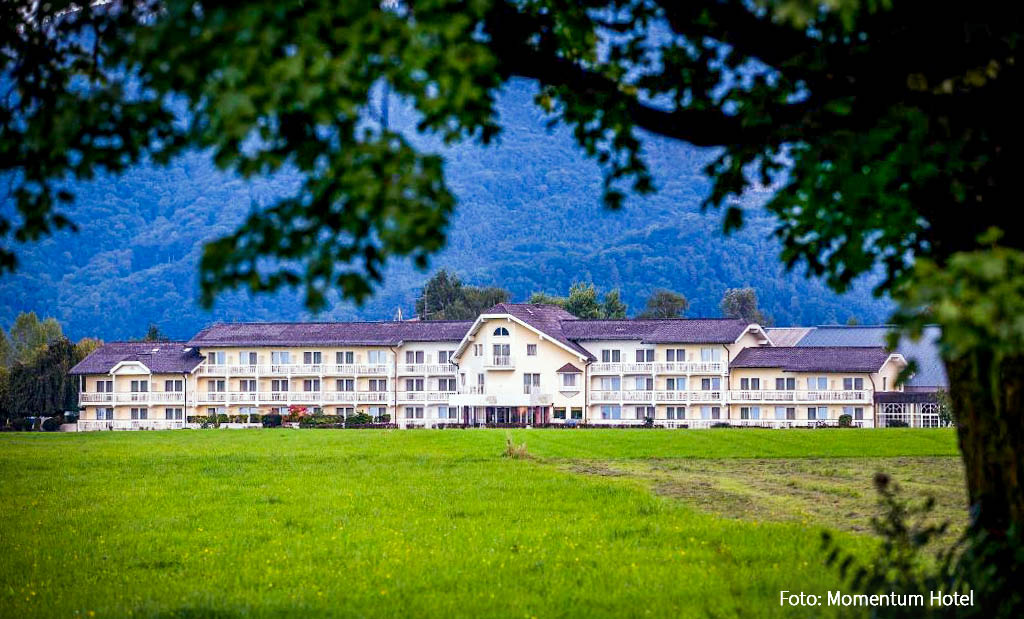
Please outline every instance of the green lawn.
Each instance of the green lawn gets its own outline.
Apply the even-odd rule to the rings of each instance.
[[[528,444],[531,460],[502,459],[505,431],[451,431],[209,431],[0,435],[0,566],[0,613],[4,616],[141,616],[228,617],[239,615],[475,616],[821,616],[822,609],[786,610],[778,606],[779,589],[821,593],[840,584],[818,550],[821,528],[837,529],[849,548],[866,549],[873,540],[842,523],[845,514],[815,511],[815,497],[842,497],[844,507],[856,505],[862,518],[871,505],[870,476],[880,468],[914,477],[932,475],[950,514],[961,492],[954,434],[947,430],[684,431],[562,430],[512,431],[513,438]],[[795,508],[778,499],[787,489],[801,501]],[[818,480],[819,468],[844,472]],[[743,495],[731,504],[725,494]]]

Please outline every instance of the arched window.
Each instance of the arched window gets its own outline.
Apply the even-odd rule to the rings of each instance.
[[[499,327],[494,330],[493,335],[496,336],[509,336],[509,331],[504,327]]]

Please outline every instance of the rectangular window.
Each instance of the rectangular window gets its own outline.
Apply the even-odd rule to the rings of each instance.
[[[369,391],[374,392],[382,392],[387,390],[387,383],[386,379],[370,379],[368,382],[369,387]]]
[[[621,350],[614,350],[606,349],[601,351],[603,363],[617,363],[621,361]]]
[[[637,376],[635,378],[634,389],[640,391],[648,391],[653,390],[653,377],[643,377]]]
[[[212,393],[216,392],[218,393],[226,391],[226,380],[208,380],[207,384],[208,388],[208,392]]]
[[[668,378],[666,382],[666,386],[668,391],[685,391],[687,387],[686,388],[687,379],[684,377],[679,377],[675,378]]]
[[[354,413],[354,407],[336,407],[335,412],[336,416],[342,417],[347,419],[348,416],[352,416]]]
[[[336,379],[336,391],[343,392],[351,392],[355,390],[355,379]]]
[[[207,364],[218,365],[222,365],[226,364],[226,353],[222,351],[213,351],[208,353],[207,360]]]
[[[776,387],[775,385],[776,390],[795,390],[795,378],[776,378],[775,381]]]
[[[482,373],[478,373],[477,376],[477,384],[480,388],[484,387],[485,381],[485,375]]]
[[[148,380],[132,380],[130,384],[130,388],[131,392],[136,393],[143,393],[148,392]]]
[[[721,378],[717,377],[713,377],[709,378],[701,378],[701,389],[705,391],[714,390],[721,390]]]
[[[406,351],[405,356],[407,364],[423,364],[425,359],[424,355],[424,351]]]
[[[113,408],[98,408],[96,411],[96,416],[97,420],[113,420]]]
[[[562,420],[566,419],[566,408],[553,408],[553,418]]]
[[[257,389],[257,381],[253,379],[244,379],[240,381],[240,391],[245,392],[255,392]]]
[[[635,409],[635,419],[642,420],[650,418],[653,419],[655,416],[655,408],[652,406],[636,406]]]
[[[286,379],[273,379],[271,382],[271,390],[274,392],[285,392],[289,391],[289,381]]]
[[[438,351],[438,364],[447,364],[453,353],[453,351]]]
[[[843,413],[850,416],[854,420],[863,420],[863,415],[864,411],[863,407],[843,407]]]
[[[740,418],[743,419],[751,419],[755,420],[760,419],[760,407],[741,407],[740,412],[741,413]]]
[[[291,363],[290,352],[288,351],[271,351],[271,363],[274,365],[286,365]]]
[[[540,373],[523,373],[524,394],[539,393],[540,383]]]
[[[355,363],[355,357],[353,351],[336,351],[336,365],[350,365]]]
[[[603,405],[601,408],[601,413],[602,419],[608,420],[612,419],[616,420],[621,419],[621,407],[617,405]]]
[[[307,365],[320,364],[322,363],[322,353],[319,351],[307,351],[303,353],[303,363]]]
[[[183,408],[165,408],[165,420],[183,420]]]
[[[807,418],[810,420],[828,420],[828,411],[827,407],[809,407],[807,410]]]
[[[666,361],[671,362],[685,362],[685,349],[666,349]]]
[[[666,414],[667,419],[675,419],[682,420],[686,418],[685,413],[685,407],[667,407]]]
[[[720,407],[716,406],[701,406],[701,419],[720,419]]]
[[[529,356],[537,356],[537,344],[526,344],[526,354]]]
[[[847,377],[843,379],[843,389],[847,391],[856,390],[863,390],[863,378],[855,378]]]
[[[405,407],[405,415],[406,419],[423,419],[423,407]]]
[[[442,378],[438,380],[438,390],[444,392],[453,392],[457,391],[456,382],[455,378]]]
[[[583,409],[580,407],[574,407],[570,409],[570,415],[571,419],[576,420],[581,420],[583,417]]]
[[[106,393],[113,392],[113,380],[97,380],[96,383],[96,392],[101,393]]]
[[[653,362],[655,353],[654,349],[637,349],[635,352],[635,359],[637,363]]]
[[[828,390],[828,379],[824,375],[819,377],[810,377],[807,379],[808,385],[808,390]]]
[[[303,382],[303,390],[306,392],[318,392],[321,390],[320,379],[304,379]]]
[[[759,378],[741,378],[740,383],[740,390],[760,390],[760,382]]]
[[[483,354],[483,345],[481,344],[475,344],[474,347],[474,356],[482,356]]]
[[[165,392],[183,392],[183,380],[165,380]]]
[[[134,408],[134,407],[130,409],[131,420],[144,420],[148,419],[148,409],[144,408]]]
[[[716,362],[721,361],[721,349],[716,347],[703,347],[701,350],[701,362]]]
[[[375,365],[381,365],[387,363],[387,351],[379,350],[371,350],[367,352],[368,360],[368,364]]]
[[[239,353],[239,365],[247,365],[254,366],[258,364],[258,356],[257,352],[253,351],[244,351]]]
[[[607,391],[617,391],[621,389],[621,378],[616,376],[607,377],[609,376],[599,377],[599,382],[600,390]]]
[[[579,375],[574,373],[562,373],[562,379],[563,387],[577,387]]]

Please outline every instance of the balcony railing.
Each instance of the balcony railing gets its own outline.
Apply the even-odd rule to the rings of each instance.
[[[151,420],[78,420],[78,431],[123,430],[144,430],[148,429],[153,430],[180,429],[184,428],[185,421],[180,420],[149,419]]]
[[[708,402],[721,403],[723,392],[719,390],[695,390],[687,391],[681,390],[677,391],[657,390],[592,390],[590,394],[591,401],[596,402],[661,403],[684,402]]]
[[[727,363],[721,361],[699,362],[634,362],[595,363],[590,366],[591,374],[629,374],[633,373],[650,374],[708,374],[721,375],[725,373]]]
[[[185,392],[84,392],[79,394],[79,402],[84,404],[93,403],[128,404],[139,403],[166,404],[181,404],[185,402]],[[189,392],[189,401],[194,401],[194,394]]]
[[[515,360],[513,356],[505,355],[492,355],[486,359],[486,367],[494,369],[513,369]]]
[[[872,399],[871,392],[867,390],[815,390],[811,391],[789,390],[741,390],[728,392],[730,401],[745,402],[845,402],[871,403]]]
[[[260,375],[273,376],[302,375],[353,376],[365,376],[390,375],[391,368],[389,364],[263,364],[256,365],[246,364],[204,364],[200,368],[200,374],[218,376],[256,376]]]

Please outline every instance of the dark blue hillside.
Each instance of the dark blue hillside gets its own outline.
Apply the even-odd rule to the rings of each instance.
[[[648,159],[657,173],[659,193],[643,199],[631,198],[621,213],[604,212],[600,205],[600,176],[596,164],[581,157],[566,132],[547,133],[541,113],[530,104],[531,87],[517,83],[502,96],[501,108],[506,130],[496,147],[462,145],[446,150],[448,183],[459,198],[459,210],[451,229],[448,248],[436,258],[432,267],[449,266],[471,283],[505,285],[519,301],[535,290],[562,294],[574,280],[593,280],[601,290],[619,286],[631,308],[638,308],[651,289],[665,287],[684,292],[692,303],[690,315],[715,316],[725,287],[755,285],[767,312],[783,325],[843,322],[853,316],[866,323],[884,321],[891,306],[887,301],[872,298],[867,284],[843,298],[797,273],[784,273],[778,261],[778,245],[769,238],[774,223],[752,207],[744,230],[730,238],[721,238],[718,213],[701,214],[699,205],[709,186],[700,171],[710,154],[675,142],[653,140],[648,143]],[[151,321],[175,337],[187,337],[212,320],[308,319],[295,293],[252,298],[245,294],[224,295],[211,313],[196,307],[196,267],[202,241],[231,231],[254,205],[264,205],[295,187],[295,179],[287,176],[248,184],[217,171],[207,157],[194,153],[165,168],[142,167],[119,179],[103,179],[75,187],[78,198],[69,215],[81,226],[78,234],[63,233],[22,251],[20,273],[0,279],[0,324],[9,325],[20,310],[32,310],[60,318],[72,336],[96,335],[107,339],[140,336]],[[406,264],[394,264],[384,287],[363,309],[341,302],[320,318],[391,318],[399,306],[409,315],[417,289],[427,277]],[[412,120],[402,113],[392,113],[396,126],[407,126]],[[752,206],[764,197],[756,195],[748,200]]]

